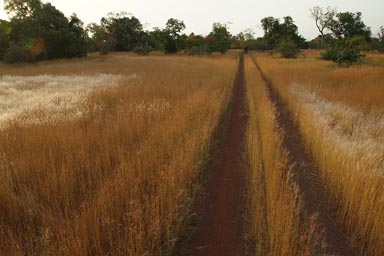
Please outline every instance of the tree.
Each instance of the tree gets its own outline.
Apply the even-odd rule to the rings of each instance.
[[[89,41],[90,43],[89,49],[92,51],[98,51],[101,55],[108,54],[108,53],[111,47],[107,45],[107,39],[108,35],[105,28],[98,24],[94,23],[90,23],[87,27],[86,29],[88,34],[92,35]]]
[[[275,18],[270,16],[262,19],[261,22],[262,27],[264,31],[264,40],[267,42],[270,49],[273,49],[278,43],[281,30],[279,20]]]
[[[267,17],[261,20],[262,26],[264,31],[264,35],[263,39],[267,44],[269,49],[275,49],[280,52],[282,57],[288,58],[297,57],[298,49],[306,47],[305,40],[302,36],[298,34],[298,29],[293,20],[290,16],[283,17],[283,22],[280,24],[280,20],[273,17]],[[284,49],[284,52],[291,52],[286,54],[281,51]]]
[[[131,51],[135,48],[137,43],[143,32],[143,28],[141,23],[136,17],[128,15],[127,13],[122,12],[120,13],[109,13],[107,17],[102,17],[100,27],[94,26],[97,32],[94,36],[99,36],[102,38],[95,39],[102,47],[103,51]]]
[[[38,0],[7,0],[4,7],[12,18],[9,24],[11,28],[8,36],[9,40],[9,47],[5,52],[4,57],[8,62],[21,61],[32,61],[42,59],[49,59],[69,57],[82,57],[86,55],[87,51],[87,35],[83,27],[83,23],[78,19],[76,15],[72,15],[69,19],[61,12],[48,2],[44,4]]]
[[[182,48],[181,46],[183,43],[183,39],[187,38],[185,37],[187,36],[184,37],[179,33],[184,30],[186,27],[183,21],[177,19],[171,18],[166,22],[166,27],[163,32],[164,40],[164,47],[165,53],[174,53],[178,51],[178,50]]]
[[[247,41],[255,40],[255,32],[251,29],[247,29],[242,32],[244,37],[244,40]]]
[[[163,52],[165,48],[164,43],[164,39],[166,36],[163,30],[157,27],[155,27],[152,31],[148,32],[148,44],[155,50],[163,50]]]
[[[329,23],[329,28],[332,34],[335,39],[328,45],[327,44],[326,52],[322,54],[323,59],[331,60],[341,65],[345,64],[349,65],[353,63],[358,61],[363,55],[360,54],[360,48],[362,43],[370,42],[371,38],[371,33],[370,28],[366,26],[362,20],[362,14],[359,12],[355,13],[347,12],[342,13],[337,13],[334,19]]]
[[[171,18],[167,21],[166,25],[165,32],[166,30],[173,39],[177,39],[180,35],[180,31],[181,33],[186,27],[183,21],[177,19]]]
[[[192,33],[186,38],[185,42],[186,46],[186,53],[190,54],[191,55],[198,55],[209,54],[211,51],[204,37],[200,35],[196,35],[193,33]]]
[[[11,26],[9,22],[0,19],[0,59],[3,57],[10,45],[10,40],[9,35],[11,31]]]
[[[377,49],[382,52],[384,52],[384,26],[382,26],[381,25],[380,30],[378,34],[378,44]]]
[[[359,38],[355,37],[351,37],[349,38],[341,39],[332,41],[327,47],[326,52],[322,54],[322,59],[330,60],[340,65],[344,65],[348,66],[357,61],[363,56],[360,53],[360,42]]]
[[[325,30],[329,28],[336,14],[336,9],[328,6],[326,9],[324,9],[318,6],[311,8],[310,10],[311,16],[315,21],[316,26],[321,36],[321,46],[324,47],[325,45]]]
[[[231,41],[232,37],[228,30],[227,25],[225,24],[218,23],[214,23],[212,28],[212,32],[207,36],[207,41],[211,51],[217,51],[223,53],[225,53],[231,46]]]
[[[355,37],[353,36],[358,36],[367,41],[371,40],[370,39],[371,33],[370,28],[366,26],[362,20],[362,12],[353,13],[349,12],[342,13],[336,13],[336,19],[334,19],[330,22],[329,27],[335,37],[339,39],[348,38]]]
[[[248,51],[247,44],[251,41],[255,40],[255,36],[254,38],[255,32],[251,29],[247,29],[243,31],[234,36],[232,40],[233,41],[231,47],[233,49],[243,49],[246,51]]]
[[[384,43],[384,26],[382,26],[381,25],[380,30],[378,34],[378,37],[380,41],[380,42]]]
[[[280,54],[282,58],[297,58],[300,52],[300,48],[298,46],[292,39],[288,38],[284,38],[284,39],[280,41],[276,48],[276,49]]]
[[[14,19],[24,19],[33,15],[36,10],[41,9],[43,4],[42,4],[41,0],[4,0],[4,10]]]

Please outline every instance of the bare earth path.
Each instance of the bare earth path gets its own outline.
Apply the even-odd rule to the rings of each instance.
[[[244,61],[243,56],[241,56],[234,86],[234,93],[232,101],[232,110],[228,121],[228,125],[224,133],[222,141],[219,145],[216,153],[213,154],[213,159],[211,171],[211,175],[206,185],[206,194],[200,206],[203,212],[203,219],[201,224],[198,229],[194,232],[190,240],[183,246],[182,255],[206,255],[235,256],[244,254],[244,226],[243,215],[246,203],[244,196],[245,188],[245,173],[242,168],[243,153],[245,149],[245,132],[247,121],[247,114],[244,100],[245,96]]]
[[[304,143],[301,138],[300,131],[295,125],[290,113],[282,103],[278,94],[274,91],[270,82],[264,75],[255,61],[255,66],[259,69],[271,96],[271,99],[277,108],[278,114],[278,125],[282,128],[284,136],[283,145],[288,152],[290,164],[294,165],[293,171],[294,181],[300,190],[303,202],[304,214],[308,217],[314,214],[318,214],[317,226],[325,232],[323,234],[317,233],[316,236],[320,236],[326,244],[326,247],[318,245],[316,249],[315,255],[346,255],[350,256],[354,255],[353,251],[348,245],[348,240],[342,231],[340,227],[335,221],[335,207],[326,200],[325,190],[321,182],[319,171],[315,165],[314,161],[310,154],[304,149]]]

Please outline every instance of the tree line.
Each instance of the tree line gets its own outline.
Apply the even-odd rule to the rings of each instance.
[[[211,32],[206,36],[184,33],[186,26],[182,20],[171,18],[167,21],[164,28],[155,28],[151,30],[145,30],[139,19],[126,13],[111,13],[101,19],[99,23],[92,23],[86,26],[75,14],[68,17],[50,3],[43,3],[39,0],[4,0],[4,8],[10,17],[10,21],[0,20],[0,58],[8,63],[21,62],[30,62],[46,59],[85,57],[88,52],[97,51],[101,54],[117,51],[132,51],[144,55],[152,51],[162,51],[167,54],[183,51],[189,54],[208,54],[212,52],[219,52],[224,53],[229,49],[260,50],[272,50],[279,53],[283,58],[296,58],[302,48],[325,48],[326,50],[322,57],[340,63],[350,63],[356,61],[361,57],[360,50],[377,50],[384,51],[384,30],[382,26],[378,37],[373,37],[370,28],[365,25],[360,12],[354,13],[349,12],[339,13],[333,8],[314,7],[310,11],[319,32],[319,37],[307,42],[298,32],[298,28],[291,17],[287,16],[282,19],[267,16],[260,21],[265,35],[255,38],[255,33],[250,29],[235,35],[230,34],[227,24],[213,23]]]

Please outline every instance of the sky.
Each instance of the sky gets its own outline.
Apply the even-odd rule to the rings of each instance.
[[[298,0],[294,1],[282,0],[267,0],[263,1],[251,0],[195,0],[191,1],[173,0],[97,0],[56,0],[44,1],[42,2],[50,2],[67,16],[69,16],[74,13],[87,24],[91,22],[99,23],[100,19],[106,16],[110,12],[119,12],[123,11],[133,15],[141,21],[146,30],[150,30],[154,27],[164,28],[166,21],[170,18],[176,18],[184,21],[187,28],[184,32],[188,34],[194,32],[197,34],[207,35],[211,30],[213,22],[227,23],[231,33],[236,34],[247,29],[251,29],[255,31],[257,37],[264,35],[260,25],[260,20],[265,17],[270,16],[277,18],[281,18],[285,16],[291,16],[298,27],[299,33],[307,39],[312,39],[318,35],[318,33],[313,20],[310,16],[309,9],[315,6],[328,7],[326,6],[336,7],[339,12],[349,11],[354,12],[360,11],[363,15],[363,20],[366,25],[370,27],[375,37],[380,27],[384,25],[384,0]],[[7,15],[3,10],[4,1],[0,0],[0,19],[7,19]]]

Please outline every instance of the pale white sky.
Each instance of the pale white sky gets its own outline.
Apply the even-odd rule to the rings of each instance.
[[[337,7],[337,10],[341,12],[348,11],[355,12],[359,11],[363,13],[363,20],[367,26],[371,27],[372,32],[376,36],[380,26],[384,25],[384,0],[299,0],[295,1],[281,0],[266,0],[262,1],[252,0],[194,0],[190,1],[174,0],[88,0],[50,0],[51,3],[68,16],[75,12],[86,24],[92,22],[99,22],[101,17],[105,16],[110,12],[119,12],[124,11],[132,14],[138,18],[144,24],[146,29],[152,29],[152,27],[158,27],[163,28],[168,18],[177,18],[184,21],[187,28],[186,33],[194,32],[198,34],[208,34],[214,22],[230,22],[229,26],[231,33],[236,34],[246,29],[251,28],[256,32],[256,36],[262,36],[263,33],[260,27],[260,20],[265,17],[270,16],[276,17],[291,16],[299,29],[299,33],[308,39],[314,38],[318,33],[313,21],[310,17],[309,8],[316,6],[320,6],[324,7],[328,6]],[[3,0],[0,0],[0,19],[6,19],[7,17],[3,10]]]

